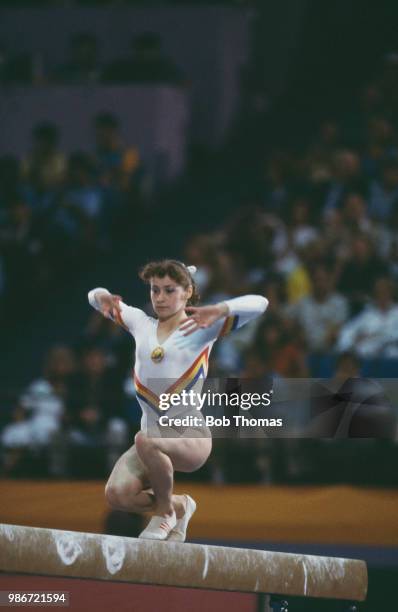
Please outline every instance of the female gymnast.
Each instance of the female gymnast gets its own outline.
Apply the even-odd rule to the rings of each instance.
[[[125,305],[120,295],[113,295],[103,288],[92,289],[88,295],[89,303],[106,317],[121,325],[134,336],[136,346],[134,379],[138,400],[142,409],[141,430],[135,435],[135,444],[122,455],[116,463],[105,487],[106,498],[113,508],[136,513],[152,512],[153,516],[140,538],[185,542],[188,523],[196,508],[196,502],[188,495],[173,495],[173,471],[194,472],[205,463],[211,451],[212,442],[209,429],[202,427],[192,428],[181,437],[150,436],[149,423],[166,413],[159,411],[159,394],[164,393],[179,393],[203,382],[207,375],[209,354],[216,340],[263,313],[269,304],[263,296],[247,295],[209,306],[195,307],[198,297],[195,282],[193,278],[196,268],[174,260],[164,260],[147,264],[140,273],[140,278],[150,285],[151,302],[157,318],[149,317],[140,309]]]

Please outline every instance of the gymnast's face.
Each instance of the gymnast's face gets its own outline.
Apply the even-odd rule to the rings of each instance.
[[[158,316],[159,320],[166,320],[179,312],[183,311],[185,309],[187,301],[192,296],[192,288],[191,286],[185,289],[174,280],[167,275],[162,278],[158,277],[154,277],[150,279],[151,295],[151,299],[154,310]]]

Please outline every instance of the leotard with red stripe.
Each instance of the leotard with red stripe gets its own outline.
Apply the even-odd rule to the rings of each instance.
[[[158,320],[147,315],[144,311],[120,302],[120,314],[115,321],[124,327],[134,337],[136,346],[134,371],[133,375],[138,400],[142,410],[141,430],[146,431],[149,416],[164,414],[159,408],[159,396],[163,393],[180,393],[184,390],[200,390],[207,375],[209,355],[216,340],[264,313],[268,305],[268,299],[258,295],[247,295],[225,301],[230,314],[222,318],[206,329],[200,329],[186,337],[178,328],[161,343],[157,337]],[[100,312],[100,305],[96,299],[96,293],[101,291],[109,293],[106,289],[97,288],[90,291],[88,295],[89,303]],[[157,346],[163,348],[163,359],[156,363],[150,358]],[[179,411],[177,406],[173,412]]]

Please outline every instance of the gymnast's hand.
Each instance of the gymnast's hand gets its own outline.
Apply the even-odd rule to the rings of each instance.
[[[186,307],[185,312],[190,315],[180,323],[179,331],[186,332],[182,335],[187,336],[199,329],[204,329],[209,327],[222,317],[228,316],[229,312],[227,305],[224,303],[218,303],[220,304],[198,307]]]
[[[112,319],[117,318],[117,314],[121,315],[120,301],[122,300],[122,297],[118,295],[114,295],[105,293],[97,292],[95,297],[97,301],[100,305],[102,314],[107,318]]]

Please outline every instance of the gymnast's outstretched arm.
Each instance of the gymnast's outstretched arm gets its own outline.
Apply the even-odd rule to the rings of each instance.
[[[180,329],[185,336],[188,336],[194,332],[199,332],[201,336],[209,341],[225,335],[231,331],[240,327],[249,321],[263,314],[268,306],[268,301],[265,297],[258,295],[247,295],[227,300],[218,304],[199,307],[189,307],[185,309],[189,316],[182,322]]]
[[[101,313],[107,318],[122,326],[134,336],[136,331],[143,322],[148,318],[144,311],[134,307],[126,305],[123,301],[122,297],[118,295],[112,294],[105,288],[99,287],[88,291],[88,300],[91,306]]]

